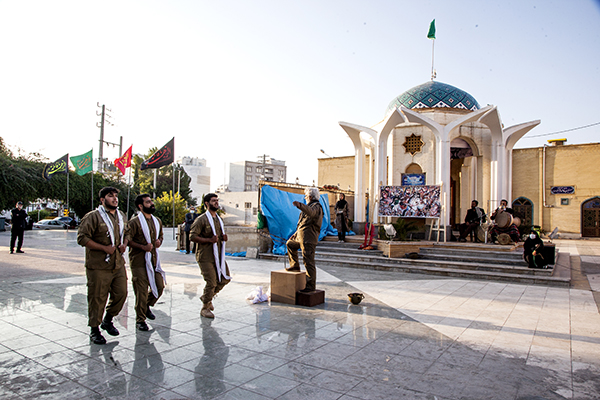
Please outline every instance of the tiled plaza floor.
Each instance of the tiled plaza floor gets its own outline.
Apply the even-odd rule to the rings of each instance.
[[[0,235],[0,269],[36,264],[39,271],[21,279],[4,279],[0,291],[0,399],[373,399],[600,399],[600,316],[593,294],[599,290],[595,273],[588,274],[589,287],[567,289],[331,267],[319,269],[319,287],[326,291],[326,304],[312,308],[273,303],[252,304],[244,298],[258,285],[268,287],[270,271],[283,268],[280,263],[228,258],[234,279],[215,300],[215,321],[199,318],[203,282],[192,256],[174,252],[167,242],[162,253],[169,286],[154,310],[156,321],[149,321],[151,332],[136,332],[132,289],[125,307],[115,322],[122,335],[108,338],[108,345],[89,345],[85,278],[82,267],[79,274],[41,271],[58,271],[64,263],[83,263],[83,251],[73,243],[73,234],[52,233],[41,238],[32,233],[26,238],[26,255],[8,256],[6,233]],[[572,253],[572,259],[592,271],[600,265],[600,242],[559,241],[559,248]],[[357,290],[367,296],[359,306],[349,305],[346,294]]]

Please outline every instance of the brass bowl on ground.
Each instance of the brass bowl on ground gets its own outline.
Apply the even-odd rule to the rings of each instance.
[[[350,293],[348,294],[349,300],[352,304],[357,305],[364,299],[364,295],[361,293]]]

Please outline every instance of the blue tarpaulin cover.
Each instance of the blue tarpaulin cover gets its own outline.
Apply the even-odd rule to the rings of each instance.
[[[303,194],[299,194],[281,191],[270,186],[266,185],[262,187],[260,204],[263,215],[267,218],[267,225],[274,243],[273,252],[275,254],[283,255],[287,253],[286,242],[295,231],[297,226],[300,210],[293,205],[293,201],[297,201],[306,204]],[[319,240],[321,240],[328,235],[337,235],[337,231],[331,226],[330,219],[328,195],[323,193],[320,197],[320,203],[324,211],[324,213]]]

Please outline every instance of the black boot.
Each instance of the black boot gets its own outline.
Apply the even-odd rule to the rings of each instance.
[[[118,336],[119,332],[115,326],[113,325],[112,320],[113,317],[107,313],[104,318],[100,326],[102,329],[106,330],[109,335],[114,336]]]
[[[146,311],[146,317],[151,320],[155,320],[156,317],[155,316],[151,310],[149,305]]]
[[[106,344],[106,340],[102,335],[98,327],[92,327],[91,329],[90,338],[90,342],[101,345]]]
[[[149,328],[145,321],[141,321],[143,322],[136,322],[136,326],[138,330],[143,331],[149,331]]]

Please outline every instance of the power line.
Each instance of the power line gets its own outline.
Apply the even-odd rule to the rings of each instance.
[[[579,127],[551,133],[536,135],[522,137],[525,138],[523,139],[547,136],[573,131],[590,127],[598,125],[600,125],[600,122],[599,122],[588,125]]]

